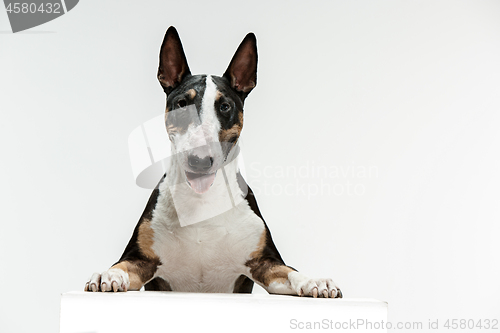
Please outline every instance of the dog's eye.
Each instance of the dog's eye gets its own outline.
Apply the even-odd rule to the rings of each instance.
[[[187,102],[183,99],[177,102],[177,106],[180,108],[183,108],[187,106]]]
[[[223,114],[227,114],[229,111],[231,107],[230,106],[228,103],[225,102],[220,105],[220,112]]]

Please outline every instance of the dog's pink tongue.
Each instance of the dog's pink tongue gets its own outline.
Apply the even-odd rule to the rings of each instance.
[[[194,191],[199,194],[202,194],[208,191],[213,183],[215,178],[215,173],[206,175],[199,175],[188,173],[186,173],[186,174],[189,184]]]

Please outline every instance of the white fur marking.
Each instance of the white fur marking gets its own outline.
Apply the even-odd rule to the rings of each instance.
[[[189,169],[187,155],[194,155],[203,158],[209,155],[213,160],[213,170],[217,169],[224,163],[224,155],[219,142],[219,134],[221,127],[214,105],[217,92],[217,88],[211,76],[207,76],[205,80],[205,91],[202,100],[200,114],[200,121],[193,121],[186,132],[183,134],[175,134],[174,143],[175,150],[171,153],[176,155],[176,157],[185,169]],[[189,117],[198,118],[198,111],[189,106],[180,113],[189,111]]]
[[[129,290],[130,284],[129,275],[121,269],[115,268],[111,268],[103,273],[94,273],[90,279],[87,283],[85,287],[85,291],[93,291],[95,292],[100,291],[104,292],[109,291],[113,291],[113,285],[114,283],[118,291],[125,291]]]
[[[210,190],[201,195],[194,192],[186,183],[181,184],[176,180],[184,176],[182,167],[173,159],[173,164],[170,168],[170,172],[160,186],[160,193],[151,223],[154,234],[153,250],[162,262],[155,275],[163,278],[170,283],[171,288],[175,291],[198,292],[219,292],[232,293],[235,280],[241,275],[250,275],[249,268],[244,264],[250,259],[249,255],[257,248],[265,226],[262,221],[252,210],[245,199],[234,207],[227,210],[223,209],[221,214],[206,219],[200,222],[182,227],[179,221],[179,213],[191,210],[204,209],[208,206],[213,206],[210,211],[219,210],[222,203],[221,196],[229,199],[227,187],[219,170],[217,177],[221,178],[222,182],[214,184]],[[238,165],[235,161],[228,164],[225,168],[232,194],[241,196],[236,176],[238,169]],[[173,197],[184,198],[174,206]]]
[[[202,100],[201,121],[202,125],[207,132],[212,132],[209,134],[215,134],[214,137],[218,143],[218,135],[221,125],[218,119],[215,109],[215,100],[217,92],[217,88],[211,76],[209,74],[206,78],[206,86],[204,95]]]

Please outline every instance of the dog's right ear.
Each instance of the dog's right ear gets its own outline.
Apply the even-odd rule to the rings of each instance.
[[[245,98],[256,85],[257,81],[257,64],[258,58],[257,51],[256,38],[253,33],[248,33],[239,46],[231,61],[229,66],[223,76],[229,80],[231,87],[239,93]]]
[[[157,77],[167,96],[185,77],[191,74],[183,49],[180,38],[175,28],[172,25],[166,32],[160,51],[159,60],[159,65]]]

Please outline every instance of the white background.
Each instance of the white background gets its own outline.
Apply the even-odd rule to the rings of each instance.
[[[500,182],[500,1],[429,1],[257,2],[105,1],[85,0],[63,17],[23,33],[11,34],[5,10],[0,10],[0,257],[0,332],[57,332],[60,293],[82,289],[91,272],[105,270],[119,258],[151,193],[134,185],[126,141],[131,130],[163,111],[165,97],[156,79],[158,53],[164,32],[171,24],[178,28],[193,73],[223,74],[239,43],[249,30],[257,34],[259,53],[258,85],[246,101],[243,149],[249,179],[276,243],[286,263],[311,276],[331,276],[341,286],[346,297],[367,297],[388,301],[390,321],[421,321],[440,319],[500,318],[500,266],[499,262]],[[320,167],[343,169],[344,174],[315,178],[305,173],[297,178],[277,172],[286,168],[313,170]],[[366,177],[349,171],[371,167],[377,171]],[[322,181],[337,186],[336,194],[317,187]],[[291,189],[314,184],[309,190],[290,193]],[[358,193],[347,193],[348,184],[358,185]]]

